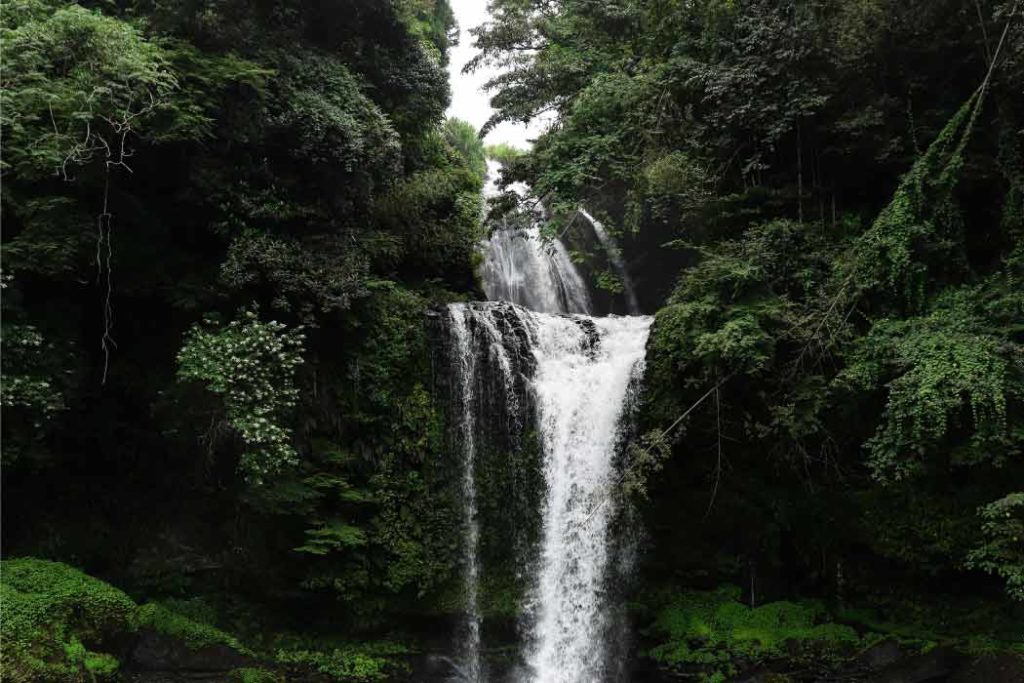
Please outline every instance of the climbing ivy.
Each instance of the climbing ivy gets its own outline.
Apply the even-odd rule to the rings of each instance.
[[[1024,397],[1021,393],[1021,369],[1015,362],[1024,352],[1024,348],[1006,335],[1007,328],[997,326],[980,303],[986,299],[985,290],[1002,285],[1002,277],[987,286],[962,288],[944,292],[926,315],[898,320],[886,319],[876,321],[868,334],[857,341],[848,357],[848,365],[837,380],[864,390],[886,385],[889,398],[877,433],[867,442],[873,474],[882,481],[899,480],[920,469],[922,458],[933,454],[940,446],[952,451],[953,462],[972,466],[982,461],[1000,465],[1021,446],[1021,434],[1008,423],[1009,405],[1019,406]],[[998,300],[1008,313],[1019,309],[1024,300],[1019,293],[1004,290]],[[944,438],[951,434],[969,434],[962,444]]]
[[[953,195],[963,164],[963,154],[982,101],[977,91],[959,109],[940,132],[924,154],[903,177],[891,200],[866,232],[857,239],[850,277],[853,282],[852,290],[860,292],[875,288],[888,288],[896,293],[910,310],[919,310],[925,305],[929,283],[957,269],[958,247],[962,239],[962,220]]]

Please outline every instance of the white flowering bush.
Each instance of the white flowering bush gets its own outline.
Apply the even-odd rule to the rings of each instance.
[[[53,351],[33,325],[5,324],[0,329],[0,338],[2,342],[3,378],[0,384],[0,405],[6,408],[21,407],[30,410],[34,416],[33,425],[38,428],[42,422],[66,407],[62,394],[52,381],[50,375],[41,359],[44,354]]]
[[[209,321],[190,330],[178,355],[178,379],[201,381],[210,392],[221,396],[227,421],[246,446],[238,465],[249,482],[260,484],[268,477],[297,462],[297,455],[291,443],[290,431],[282,424],[299,397],[295,382],[295,370],[302,362],[304,336],[300,328],[290,329],[278,321],[262,322],[253,310],[244,310],[239,317],[225,325],[218,325]]]

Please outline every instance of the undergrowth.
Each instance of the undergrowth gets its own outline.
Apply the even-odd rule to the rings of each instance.
[[[657,614],[650,630],[657,644],[645,653],[660,664],[679,670],[691,670],[704,681],[720,681],[744,668],[777,659],[813,662],[822,666],[841,660],[856,650],[862,642],[857,632],[850,627],[830,622],[825,607],[816,601],[778,601],[751,608],[739,602],[741,590],[733,586],[725,586],[713,591],[675,591],[663,596],[659,603],[664,605]]]

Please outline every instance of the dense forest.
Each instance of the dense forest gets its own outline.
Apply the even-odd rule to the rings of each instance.
[[[473,29],[476,68],[492,68],[493,119],[482,131],[447,115],[449,50],[458,32],[448,0],[103,0],[6,0],[2,17],[2,538],[0,678],[11,681],[484,681],[451,673],[466,609],[465,464],[453,408],[447,305],[484,299],[481,243],[542,213],[541,243],[565,241],[602,313],[627,313],[627,290],[652,321],[642,377],[615,456],[611,530],[633,560],[611,583],[629,633],[601,677],[542,680],[525,675],[519,651],[529,585],[515,559],[536,546],[544,484],[538,435],[492,445],[475,465],[480,527],[480,615],[489,681],[592,681],[1020,681],[1024,675],[1024,8],[1018,0],[489,0],[491,22]],[[493,125],[552,120],[528,151],[482,141]],[[613,249],[582,234],[581,207],[614,237]],[[488,161],[500,163],[499,193],[484,200]]]

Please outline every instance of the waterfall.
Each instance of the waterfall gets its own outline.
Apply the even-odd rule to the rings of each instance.
[[[609,565],[608,536],[614,509],[610,497],[616,476],[612,466],[629,385],[641,370],[651,317],[570,318],[537,315],[537,369],[534,381],[545,459],[545,476],[548,488],[544,514],[542,550],[531,611],[534,621],[528,659],[535,683],[590,683],[607,679],[606,642],[608,628],[606,596]]]
[[[504,229],[495,231],[486,245],[486,253],[481,273],[485,292],[489,300],[513,302],[531,310],[548,313],[588,313],[591,309],[590,297],[586,285],[573,263],[564,244],[556,238],[547,244],[543,243],[537,225],[522,229]]]
[[[479,683],[487,679],[480,659],[481,621],[479,598],[480,568],[479,556],[481,543],[478,515],[476,470],[481,447],[499,439],[505,446],[517,444],[522,431],[527,377],[532,373],[533,363],[526,320],[521,309],[510,304],[488,303],[450,304],[447,310],[451,366],[455,389],[452,393],[453,434],[457,451],[461,454],[462,477],[459,483],[463,509],[463,587],[464,613],[456,680],[462,683]]]
[[[604,227],[602,223],[598,221],[588,212],[584,208],[580,207],[577,212],[586,218],[591,225],[598,240],[606,252],[612,264],[617,271],[621,279],[629,313],[634,316],[639,313],[639,306],[631,280],[618,245]]]
[[[481,280],[488,301],[452,305],[447,308],[453,430],[462,469],[458,482],[464,514],[463,563],[465,625],[459,645],[458,679],[466,683],[599,683],[621,680],[621,653],[611,646],[621,620],[608,590],[629,552],[610,525],[623,519],[613,499],[628,407],[638,387],[651,318],[637,316],[637,299],[619,247],[599,222],[582,210],[622,281],[629,317],[595,317],[591,292],[560,238],[541,239],[541,225],[524,213],[492,233],[482,244]],[[489,601],[489,571],[508,571],[511,564],[524,610],[522,655],[517,676],[508,677],[481,655],[482,642],[491,636],[483,626],[480,603]],[[452,5],[461,30],[461,40],[452,53],[449,69],[454,102],[449,113],[482,126],[493,113],[480,86],[503,73],[501,67],[484,63],[470,70],[462,68],[477,56],[469,29],[491,20],[489,3],[465,0]],[[527,147],[556,117],[536,116],[531,129],[506,123],[489,130],[487,140]],[[490,160],[486,196],[498,193],[498,164]],[[513,183],[507,189],[525,196],[529,188]]]
[[[463,678],[469,683],[477,683],[480,679],[480,618],[478,594],[479,574],[477,558],[479,539],[479,527],[476,515],[476,487],[475,483],[476,435],[474,400],[476,380],[476,365],[470,333],[463,311],[453,305],[449,310],[454,347],[452,356],[454,374],[461,389],[457,398],[461,402],[456,431],[461,443],[463,473],[461,487],[464,504],[465,537],[463,551],[465,568],[463,576],[466,614],[460,656],[463,666]]]
[[[548,313],[590,313],[592,308],[588,289],[562,241],[556,238],[545,241],[541,237],[539,224],[532,223],[526,226],[502,226],[493,232],[483,246],[485,256],[481,270],[484,290],[488,300],[513,302],[533,311]],[[490,160],[488,167],[489,184],[485,190],[485,197],[498,194],[497,181],[499,164]],[[520,184],[513,184],[508,190],[525,196],[527,190]]]
[[[616,511],[610,497],[617,477],[613,465],[629,390],[643,368],[644,353],[651,317],[596,317],[535,312],[510,303],[480,302],[449,305],[458,425],[463,467],[462,488],[466,519],[464,544],[467,624],[461,645],[463,680],[474,683],[487,679],[480,666],[480,621],[476,583],[481,579],[477,555],[480,543],[474,475],[483,418],[504,420],[516,430],[515,417],[525,414],[520,401],[532,401],[542,449],[545,486],[540,546],[535,564],[530,569],[532,588],[528,601],[527,663],[533,683],[591,683],[605,677],[610,606],[606,600],[610,568],[609,525]],[[504,408],[483,405],[488,399],[503,404]]]
[[[621,669],[610,646],[619,625],[612,615],[620,613],[610,601],[610,584],[615,572],[611,525],[618,512],[613,496],[618,475],[613,462],[622,445],[624,415],[643,368],[645,347],[652,318],[639,316],[592,317],[589,290],[559,239],[542,243],[538,224],[497,231],[486,241],[481,276],[489,301],[448,305],[454,433],[461,456],[464,533],[463,539],[465,622],[460,643],[458,680],[467,683],[486,683],[489,674],[481,655],[481,580],[488,570],[480,554],[495,533],[478,509],[478,502],[491,503],[491,495],[480,498],[478,474],[495,465],[494,456],[512,458],[524,433],[534,428],[541,451],[534,461],[544,492],[531,501],[539,532],[516,562],[526,564],[528,590],[524,598],[524,642],[522,683],[593,683],[618,679]],[[616,245],[598,222],[581,210],[622,275],[631,312],[636,310],[636,299]],[[521,480],[500,490],[501,514],[512,516],[521,494]],[[496,438],[502,447],[491,449]]]

